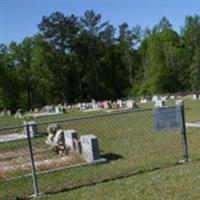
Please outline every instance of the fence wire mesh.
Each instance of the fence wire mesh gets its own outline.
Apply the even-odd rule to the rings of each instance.
[[[39,135],[31,138],[32,147],[38,183],[39,192],[49,194],[93,184],[104,181],[133,175],[147,171],[174,165],[178,160],[182,159],[182,152],[181,145],[180,130],[178,129],[162,133],[158,133],[154,130],[153,123],[152,109],[145,109],[145,110],[118,112],[104,114],[102,113],[91,116],[79,116],[62,120],[59,123],[63,130],[75,130],[80,138],[85,135],[94,135],[97,137],[100,156],[105,162],[97,164],[88,163],[77,151],[70,151],[65,155],[59,155],[59,153],[55,153],[45,141],[47,140],[47,127],[50,123],[38,123],[37,127]],[[19,140],[4,143],[0,143],[0,168],[1,170],[0,199],[11,199],[15,197],[26,197],[34,193],[31,174],[31,165],[29,153],[29,148],[27,138]],[[16,129],[8,129],[9,133],[24,133],[24,126]],[[6,130],[2,130],[1,135],[5,133]]]

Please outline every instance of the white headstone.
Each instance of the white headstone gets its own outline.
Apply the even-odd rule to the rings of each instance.
[[[155,102],[159,100],[159,97],[157,95],[153,95],[152,100],[152,102]]]
[[[66,148],[67,148],[72,151],[76,151],[75,139],[76,140],[78,140],[78,135],[76,131],[77,130],[71,129],[67,129],[69,130],[65,130],[64,133],[64,139]]]
[[[147,103],[149,101],[146,99],[142,99],[141,98],[140,103]]]
[[[55,108],[55,113],[60,113],[60,108],[61,107],[57,106]]]
[[[169,98],[166,96],[162,96],[160,99],[160,100],[165,101]]]
[[[97,104],[95,100],[93,99],[92,98],[92,103],[91,104],[93,109],[97,108]]]
[[[197,94],[193,94],[193,98],[194,100],[198,99],[198,95]]]
[[[134,105],[134,101],[132,100],[127,100],[126,104],[128,109],[133,109]]]
[[[154,103],[155,107],[164,107],[165,103],[166,102],[162,100],[159,100],[155,101],[155,105]]]
[[[81,153],[82,159],[83,159],[88,162],[90,163],[96,160],[100,159],[100,155],[99,150],[97,137],[93,135],[83,135],[80,137],[81,147]]]
[[[170,100],[175,100],[175,96],[170,96]]]
[[[118,104],[120,109],[121,108],[123,107],[123,103],[122,100],[117,100],[117,106]]]

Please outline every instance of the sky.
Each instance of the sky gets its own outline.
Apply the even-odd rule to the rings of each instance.
[[[12,41],[20,42],[27,36],[32,36],[39,31],[38,30],[37,26],[41,21],[43,16],[49,16],[53,12],[58,11],[62,12],[66,15],[70,15],[73,14],[77,16],[83,15],[85,11],[93,9],[96,13],[100,13],[102,16],[102,21],[108,21],[116,27],[126,21],[130,27],[137,25],[143,26],[142,28],[154,26],[164,15],[170,22],[176,31],[180,31],[180,27],[184,25],[185,16],[190,15],[200,14],[200,0],[129,0],[0,0],[0,43],[3,43],[7,45]]]

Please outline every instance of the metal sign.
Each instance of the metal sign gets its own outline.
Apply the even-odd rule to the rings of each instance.
[[[182,120],[181,107],[179,106],[175,106],[177,107],[162,108],[158,108],[154,109],[153,114],[154,122],[154,126],[155,130],[159,132],[163,131],[172,130],[170,129],[180,128],[182,124]]]

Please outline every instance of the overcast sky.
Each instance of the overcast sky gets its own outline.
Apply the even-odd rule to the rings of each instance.
[[[60,11],[67,15],[74,14],[78,16],[82,15],[86,10],[93,9],[96,13],[100,13],[103,17],[103,21],[109,20],[115,27],[124,22],[127,22],[131,26],[140,25],[144,28],[148,26],[151,27],[156,24],[160,20],[162,16],[166,16],[177,31],[180,31],[180,27],[184,24],[185,15],[191,15],[200,14],[200,0],[162,0],[92,0],[43,0],[0,0],[0,43],[8,44],[12,41],[20,42],[24,37],[33,35],[38,32],[37,26],[41,21],[43,15],[47,16],[56,11]]]

